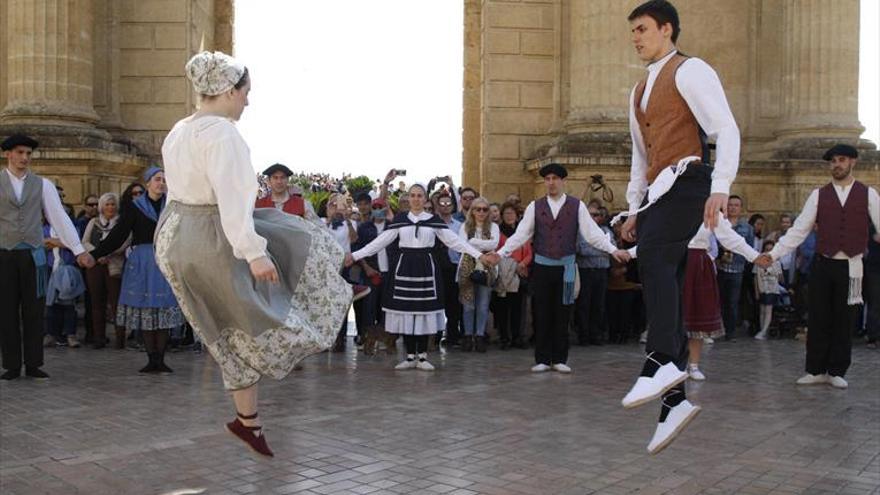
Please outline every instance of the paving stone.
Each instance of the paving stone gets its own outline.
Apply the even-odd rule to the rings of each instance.
[[[235,413],[211,357],[183,352],[167,356],[175,374],[151,377],[137,373],[145,355],[129,351],[47,348],[45,369],[53,378],[43,382],[24,379],[0,383],[0,491],[3,495],[62,494],[164,495],[172,493],[346,495],[432,494],[472,495],[695,494],[880,494],[880,353],[856,346],[848,391],[793,385],[803,367],[803,344],[776,340],[767,342],[718,343],[706,349],[702,366],[709,380],[687,386],[690,399],[704,408],[703,413],[667,450],[653,457],[644,450],[655,428],[659,403],[625,411],[618,404],[639,371],[643,354],[637,345],[572,348],[570,361],[574,374],[530,374],[531,351],[491,349],[487,354],[453,352],[431,355],[437,372],[393,372],[396,356],[347,353],[312,356],[303,369],[280,381],[266,379],[260,383],[260,413],[275,459],[257,458],[221,428]]]

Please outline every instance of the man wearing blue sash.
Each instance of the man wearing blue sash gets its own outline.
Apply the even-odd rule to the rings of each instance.
[[[90,267],[94,262],[81,245],[75,226],[64,210],[54,183],[27,170],[38,142],[27,136],[17,134],[7,138],[0,145],[7,162],[6,170],[0,173],[0,282],[0,346],[2,350],[2,366],[6,370],[0,379],[11,380],[20,377],[22,363],[27,377],[46,379],[49,375],[39,369],[43,364],[43,318],[48,268],[43,242],[42,217],[44,216],[57,233],[62,243],[76,255],[79,264]]]
[[[565,194],[564,187],[567,171],[561,164],[551,163],[541,168],[539,173],[544,179],[547,195],[529,204],[517,229],[497,254],[505,258],[531,238],[535,255],[530,284],[533,290],[533,305],[535,336],[535,363],[531,372],[543,372],[551,370],[563,373],[570,373],[571,369],[567,364],[569,344],[568,329],[572,309],[575,299],[575,283],[577,274],[576,253],[579,233],[590,245],[610,254],[623,263],[629,260],[629,256],[625,250],[618,250],[590,216],[585,205],[576,198]]]

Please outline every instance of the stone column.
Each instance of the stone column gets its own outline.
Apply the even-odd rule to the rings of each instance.
[[[643,74],[643,69],[635,55],[630,38],[627,16],[636,2],[617,0],[572,0],[570,7],[570,85],[569,110],[565,125],[569,133],[594,132],[627,132],[628,96],[633,85]]]
[[[93,107],[93,58],[94,12],[93,0],[8,0],[6,24],[5,29],[8,33],[7,70],[8,97],[6,106],[0,114],[0,123],[75,126],[92,127],[99,119]]]
[[[783,10],[783,122],[776,135],[784,139],[817,138],[858,138],[863,129],[858,120],[859,36],[859,0],[785,0]]]

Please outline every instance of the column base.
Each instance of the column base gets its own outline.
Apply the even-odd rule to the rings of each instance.
[[[133,144],[114,141],[107,131],[91,127],[40,125],[12,125],[4,123],[0,125],[0,137],[18,133],[29,135],[38,141],[39,147],[34,155],[33,168],[35,172],[46,177],[64,188],[65,194],[64,202],[79,206],[87,194],[101,194],[107,192],[120,192],[131,182],[138,179],[141,173],[150,163],[146,156]]]

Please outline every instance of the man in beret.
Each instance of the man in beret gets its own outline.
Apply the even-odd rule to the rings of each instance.
[[[257,198],[255,208],[275,208],[290,214],[297,215],[304,218],[318,219],[310,203],[303,199],[301,187],[288,185],[289,177],[294,174],[289,168],[282,164],[276,163],[262,172],[268,179],[270,194],[261,198]]]
[[[532,240],[534,253],[534,268],[530,277],[530,283],[534,289],[533,304],[535,335],[535,365],[530,369],[534,372],[556,371],[569,374],[572,370],[567,364],[569,344],[568,329],[571,312],[575,301],[574,287],[577,272],[576,255],[579,234],[591,245],[612,255],[621,262],[628,262],[629,256],[625,250],[618,250],[592,218],[583,202],[572,196],[566,195],[564,191],[567,170],[561,164],[551,163],[540,168],[539,174],[543,177],[547,195],[529,204],[516,230],[496,256],[507,257],[528,240]]]
[[[39,368],[43,365],[43,318],[48,267],[43,242],[42,220],[43,214],[64,245],[75,254],[80,265],[86,267],[94,266],[94,260],[82,246],[74,224],[64,209],[54,183],[29,171],[32,155],[38,144],[33,138],[19,134],[6,138],[0,146],[7,163],[6,169],[0,173],[0,282],[0,346],[2,350],[2,366],[6,370],[0,379],[11,380],[19,377],[24,363],[26,376],[43,379],[49,376]]]
[[[863,303],[861,291],[863,274],[862,259],[868,244],[869,220],[875,229],[880,229],[880,197],[875,189],[855,180],[852,174],[859,154],[854,147],[846,144],[836,144],[824,154],[823,159],[830,163],[831,183],[812,191],[793,225],[778,241],[769,254],[764,254],[755,260],[756,265],[764,267],[794,251],[818,224],[816,251],[810,273],[808,326],[809,330],[806,348],[806,374],[797,380],[798,385],[828,384],[836,388],[844,389],[849,385],[844,377],[851,362],[851,334],[855,324],[858,305]]]

